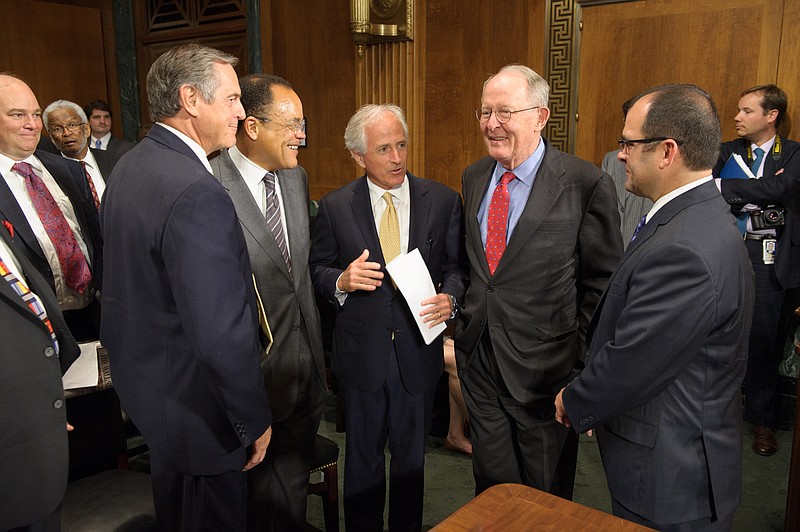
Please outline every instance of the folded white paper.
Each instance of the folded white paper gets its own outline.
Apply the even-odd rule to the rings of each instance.
[[[425,307],[420,304],[422,300],[437,295],[427,268],[417,248],[410,252],[397,257],[386,265],[386,269],[407,302],[425,342],[428,345],[446,329],[444,322],[430,329],[428,323],[424,323],[420,313]]]
[[[63,386],[65,390],[71,389],[97,386],[99,373],[98,368],[98,360],[97,349],[100,343],[99,341],[79,343],[81,352],[79,357],[62,377]]]

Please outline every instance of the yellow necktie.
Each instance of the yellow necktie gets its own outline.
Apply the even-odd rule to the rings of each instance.
[[[380,242],[384,258],[387,264],[400,254],[400,232],[397,212],[395,209],[391,193],[387,191],[383,194],[382,198],[386,203],[386,208],[382,216],[380,224],[379,235]]]

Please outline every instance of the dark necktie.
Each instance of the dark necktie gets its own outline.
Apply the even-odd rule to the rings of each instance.
[[[276,192],[275,183],[276,176],[272,172],[268,172],[263,179],[266,187],[266,220],[268,227],[274,238],[283,257],[290,275],[292,275],[292,265],[284,232],[281,219],[279,199]]]
[[[15,292],[27,304],[29,308],[45,325],[50,335],[57,353],[58,353],[58,342],[56,336],[49,318],[44,307],[38,297],[34,294],[13,274],[5,263],[0,258],[0,276],[4,278]]]
[[[99,211],[100,205],[99,198],[94,184],[91,176],[89,172],[85,161],[79,161],[83,167],[86,178],[94,201],[96,207]]]
[[[645,226],[646,222],[647,215],[644,215],[639,222],[636,227],[631,238],[630,243],[632,243],[636,238],[641,229]]]
[[[487,263],[489,267],[490,274],[493,276],[506,247],[509,204],[508,184],[516,177],[512,172],[504,172],[499,183],[495,189],[491,199],[488,211],[486,245],[485,251]]]
[[[64,280],[68,287],[78,293],[83,294],[91,282],[92,276],[88,265],[75,236],[62,212],[48,189],[39,176],[35,174],[30,164],[26,162],[17,162],[11,168],[24,177],[26,189],[39,218],[56,251]]]

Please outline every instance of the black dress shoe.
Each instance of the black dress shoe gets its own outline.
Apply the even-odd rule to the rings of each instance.
[[[763,456],[772,456],[777,452],[778,446],[774,431],[773,429],[761,426],[756,426],[754,430],[754,440],[752,446],[753,451],[757,454]]]

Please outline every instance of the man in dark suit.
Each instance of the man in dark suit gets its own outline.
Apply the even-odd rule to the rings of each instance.
[[[470,264],[470,284],[456,331],[456,355],[469,416],[473,447],[473,465],[477,494],[495,484],[510,482],[524,484],[571,499],[577,455],[577,437],[555,422],[552,402],[559,389],[570,379],[585,351],[583,337],[594,308],[622,251],[616,195],[611,177],[588,163],[558,150],[540,136],[549,116],[547,82],[526,66],[508,65],[486,81],[477,115],[489,156],[467,167],[462,178],[466,217],[466,243]]]
[[[147,77],[147,91],[153,125],[147,137],[116,165],[102,206],[101,219],[106,247],[101,338],[108,351],[115,388],[126,410],[149,446],[156,517],[161,530],[245,530],[247,479],[244,472],[261,462],[269,442],[271,415],[258,364],[260,354],[257,304],[245,242],[230,198],[211,173],[206,154],[233,145],[238,120],[244,119],[235,69],[236,57],[194,43],[168,50],[153,63]]]
[[[112,115],[110,107],[107,102],[100,100],[95,100],[84,106],[84,112],[87,117],[91,132],[89,143],[92,148],[107,152],[110,158],[115,162],[135,145],[135,143],[115,136],[111,134],[112,120]]]
[[[242,226],[253,272],[273,339],[269,354],[260,361],[273,414],[272,438],[264,461],[249,473],[254,515],[247,525],[253,530],[301,530],[305,524],[308,479],[317,431],[322,414],[325,385],[325,369],[319,316],[308,266],[310,242],[308,206],[308,177],[297,161],[299,143],[305,138],[302,103],[287,81],[274,75],[254,74],[240,79],[245,119],[239,122],[236,145],[211,161],[212,170],[232,199]]]
[[[800,143],[782,138],[777,132],[786,114],[788,103],[786,94],[776,85],[762,85],[746,89],[741,95],[735,120],[739,139],[723,143],[713,173],[716,178],[733,153],[740,154],[755,176],[766,180],[720,179],[717,183],[739,221],[756,277],[756,302],[750,338],[747,372],[744,383],[745,403],[744,420],[754,425],[753,451],[759,455],[772,456],[779,448],[774,434],[777,426],[779,401],[778,386],[778,370],[786,337],[784,315],[794,309],[784,309],[786,291],[800,286],[800,225],[800,200],[795,192],[800,173]],[[768,219],[759,213],[770,207],[783,208],[783,222],[762,228],[758,221]]]
[[[90,148],[88,141],[90,134],[90,129],[84,112],[76,103],[65,100],[57,100],[46,107],[42,116],[44,126],[62,156],[80,163],[84,170],[85,178],[98,209],[101,199],[106,187],[106,182],[117,160],[107,152]]]
[[[430,424],[434,388],[443,371],[443,344],[441,335],[426,346],[408,304],[423,306],[420,314],[429,327],[442,323],[454,316],[457,301],[463,297],[466,280],[463,246],[462,207],[459,195],[442,184],[415,177],[406,171],[408,129],[401,109],[393,105],[365,105],[350,118],[345,134],[346,146],[367,175],[321,198],[309,263],[316,292],[333,303],[338,308],[334,333],[333,369],[343,389],[347,427],[344,506],[347,530],[382,530],[386,488],[384,450],[387,439],[391,455],[389,493],[389,530],[420,530],[422,523],[425,445]],[[420,302],[407,302],[384,273],[386,264],[396,256],[418,249],[438,293]]]
[[[79,349],[69,332],[48,283],[37,271],[16,244],[13,225],[4,219],[0,231],[0,360],[0,424],[3,428],[3,436],[0,440],[0,468],[3,480],[0,484],[0,530],[60,530],[60,503],[66,489],[68,468],[67,431],[61,376],[78,356]],[[45,313],[40,316],[34,311],[40,304]],[[9,274],[24,285],[15,284]]]
[[[740,386],[745,372],[746,348],[754,301],[753,272],[729,209],[711,180],[711,168],[717,156],[721,128],[714,103],[707,93],[694,85],[670,85],[649,89],[635,100],[624,125],[619,158],[626,164],[626,189],[655,202],[611,279],[589,328],[587,366],[556,398],[557,419],[579,432],[595,429],[612,498],[613,514],[660,530],[730,530],[740,497],[742,449]]]
[[[0,172],[4,178],[0,182],[0,214],[15,227],[20,248],[27,258],[48,281],[73,335],[79,340],[97,340],[99,325],[99,308],[95,293],[101,288],[102,268],[102,250],[97,209],[83,171],[79,164],[36,148],[42,129],[41,110],[34,94],[24,82],[10,75],[0,73],[0,98],[4,113],[10,113],[0,128]],[[51,220],[56,213],[63,224],[63,233],[56,228],[56,233],[43,220]],[[54,200],[58,211],[43,210],[36,196],[44,198],[45,203]],[[65,249],[60,243],[67,240],[74,243],[80,251],[79,256],[72,247]],[[41,183],[46,189],[36,193],[37,183]],[[32,175],[26,178],[26,165],[30,165]]]

